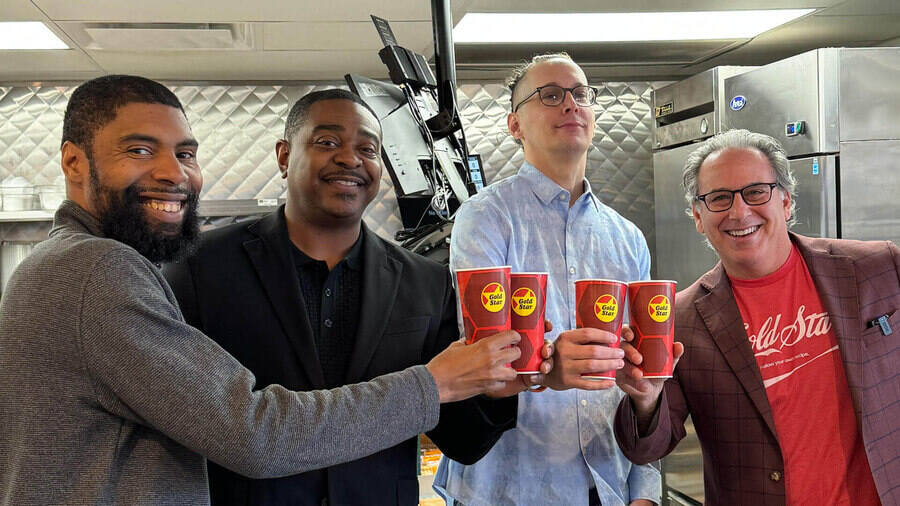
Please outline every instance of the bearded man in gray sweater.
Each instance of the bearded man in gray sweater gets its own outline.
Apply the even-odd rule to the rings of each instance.
[[[197,238],[197,201],[202,179],[196,157],[197,146],[178,98],[161,84],[134,76],[107,76],[87,82],[74,91],[65,113],[61,161],[67,184],[67,200],[56,213],[50,238],[38,245],[12,276],[0,304],[0,505],[56,504],[209,504],[206,458],[247,477],[260,478],[289,475],[353,460],[395,445],[437,425],[440,404],[504,389],[517,375],[504,365],[518,358],[517,333],[503,332],[468,347],[456,342],[425,365],[415,366],[365,382],[322,391],[294,392],[277,385],[256,389],[254,376],[213,341],[185,323],[174,296],[156,264],[184,253]]]

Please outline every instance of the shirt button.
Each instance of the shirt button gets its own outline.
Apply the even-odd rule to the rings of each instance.
[[[773,471],[769,476],[770,479],[775,482],[779,482],[781,479],[782,475],[781,473],[777,471]]]
[[[330,319],[326,319],[324,320],[324,324],[327,328],[331,328],[333,324],[332,320]]]
[[[325,296],[327,297],[331,296],[331,292],[330,288],[326,288],[324,291]]]
[[[582,406],[587,406],[587,401],[583,399],[580,402]]]
[[[574,267],[570,267],[569,272],[571,274],[575,274],[575,269]]]

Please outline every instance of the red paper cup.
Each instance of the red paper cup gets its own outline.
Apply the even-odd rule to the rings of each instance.
[[[643,357],[642,363],[639,367],[645,378],[671,378],[673,373],[674,359],[672,350],[674,339],[674,319],[673,310],[676,282],[668,280],[653,280],[628,283],[628,289],[630,304],[631,326],[635,334],[634,346]]]
[[[510,329],[509,293],[510,289],[510,266],[497,267],[461,269],[456,271],[458,293],[467,344],[471,344],[485,337]]]
[[[544,327],[546,296],[546,291],[548,272],[539,273],[512,273],[510,286],[511,298],[510,307],[511,329],[519,332],[522,338],[518,345],[521,351],[521,357],[512,363],[512,367],[520,374],[537,374],[542,360],[540,352],[544,342]]]
[[[616,280],[594,279],[575,280],[576,306],[576,328],[595,328],[614,333],[620,340],[627,288],[627,284]],[[615,380],[616,370],[596,372],[581,374],[584,378],[600,380]],[[612,348],[619,348],[620,344],[618,339],[615,343],[608,345]]]

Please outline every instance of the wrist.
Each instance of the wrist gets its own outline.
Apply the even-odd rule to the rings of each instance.
[[[638,437],[644,437],[648,435],[651,426],[659,404],[659,398],[657,398],[648,403],[646,400],[640,406],[637,401],[632,398],[630,401],[635,414],[635,422],[638,433]]]
[[[632,397],[631,400],[634,411],[638,418],[651,417],[656,410],[659,401],[659,397],[653,398],[638,398]]]
[[[449,395],[445,383],[440,376],[440,374],[434,369],[438,369],[430,363],[425,365],[425,367],[430,373],[435,384],[437,390],[440,403],[446,402]]]

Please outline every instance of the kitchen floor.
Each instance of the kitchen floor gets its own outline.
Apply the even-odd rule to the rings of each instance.
[[[445,502],[432,488],[432,486],[434,475],[421,475],[418,477],[419,487],[420,506],[445,506]]]
[[[663,460],[663,467],[665,474],[666,486],[677,490],[683,494],[699,502],[704,502],[704,494],[702,468],[702,454],[700,444],[690,417],[685,424],[686,435],[672,453]]]

